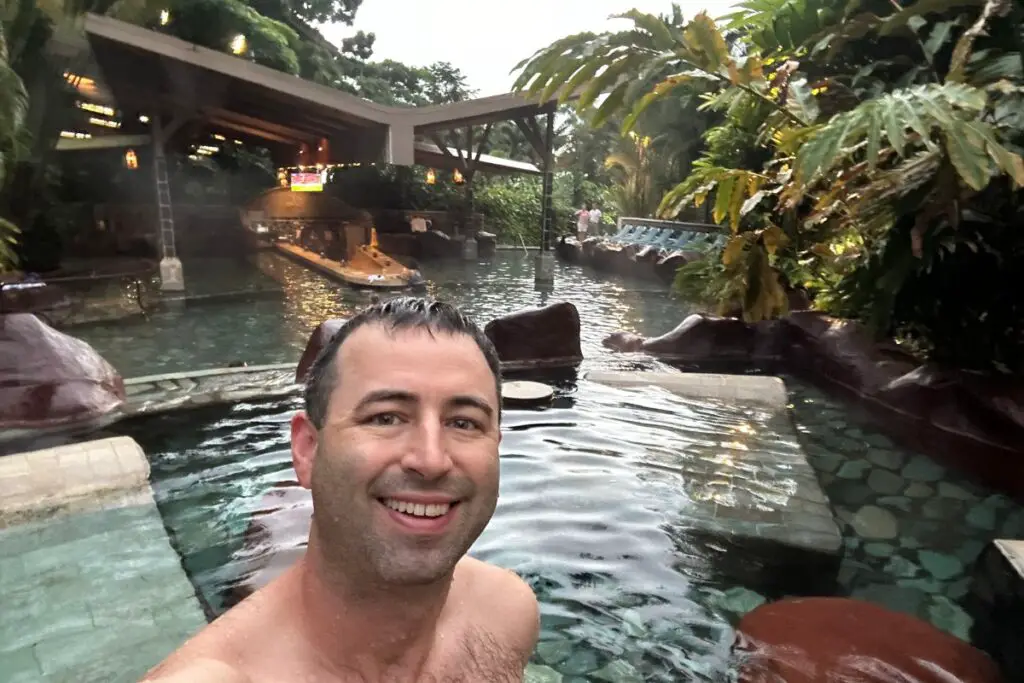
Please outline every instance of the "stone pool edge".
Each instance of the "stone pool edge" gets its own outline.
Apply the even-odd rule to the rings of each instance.
[[[129,437],[120,436],[8,455],[0,459],[0,599],[10,620],[0,641],[0,668],[10,680],[63,680],[102,681],[129,671],[140,676],[207,622],[205,611],[165,526],[151,486],[149,462],[140,445]],[[135,565],[140,557],[145,557],[145,567]]]

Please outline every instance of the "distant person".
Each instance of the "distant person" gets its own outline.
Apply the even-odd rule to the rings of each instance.
[[[601,235],[603,231],[602,220],[602,211],[596,206],[589,211],[589,216],[590,232],[594,235]]]
[[[580,242],[586,239],[589,226],[589,205],[585,205],[576,213],[577,223],[577,237]]]
[[[530,587],[515,574],[466,556],[495,511],[499,487],[500,397],[499,363],[495,349],[481,329],[451,305],[414,298],[398,298],[368,308],[349,319],[322,350],[309,373],[305,390],[305,410],[291,418],[291,456],[299,484],[312,491],[313,515],[306,553],[286,572],[211,623],[148,674],[147,681],[166,683],[253,683],[274,682],[411,683],[451,681],[470,683],[520,683],[539,634],[538,604]]]

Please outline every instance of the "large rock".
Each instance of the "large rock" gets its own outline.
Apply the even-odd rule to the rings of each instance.
[[[917,367],[918,363],[893,342],[877,343],[859,323],[834,318],[817,312],[795,312],[784,319],[788,329],[787,356],[794,370],[801,371],[860,394],[870,394]]]
[[[537,309],[520,311],[488,322],[484,331],[495,346],[502,364],[509,369],[564,366],[575,365],[582,361],[579,314],[573,303],[561,302]]]
[[[721,318],[695,314],[689,316],[678,326],[664,335],[637,343],[637,338],[626,333],[615,333],[603,341],[606,346],[628,350],[641,350],[678,360],[695,363],[736,362],[764,362],[778,360],[783,352],[779,321],[772,321],[751,325],[732,318]]]
[[[296,383],[305,383],[306,376],[320,352],[346,321],[346,319],[329,319],[318,326],[311,335],[300,359],[296,371]]]
[[[900,681],[919,683],[1001,683],[1002,679],[995,665],[983,652],[919,619],[867,602],[843,598],[785,599],[758,607],[744,616],[740,621],[735,649],[741,663],[740,682],[745,683],[822,683],[826,681],[848,681],[852,683],[893,683]]]
[[[11,437],[39,430],[77,429],[101,424],[114,416],[125,400],[125,390],[122,378],[115,369],[85,342],[53,329],[31,314],[9,314],[0,316],[0,435]]]
[[[677,270],[682,266],[689,262],[689,260],[683,251],[677,250],[664,255],[655,265],[655,273],[659,279],[667,283],[672,283],[675,278]]]
[[[574,237],[563,235],[555,246],[556,255],[561,259],[567,262],[578,264],[584,261],[583,245]]]

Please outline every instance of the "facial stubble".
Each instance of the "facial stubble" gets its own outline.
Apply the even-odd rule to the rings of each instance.
[[[400,488],[394,480],[396,475],[386,474],[370,484],[370,491],[360,490],[348,470],[357,469],[359,456],[353,453],[329,455],[322,441],[318,445],[311,478],[311,486],[314,508],[313,521],[321,551],[332,573],[361,585],[408,586],[427,585],[445,579],[487,526],[496,507],[498,483],[497,458],[493,464],[495,470],[483,487],[475,487],[468,479],[460,477],[432,484],[420,483]],[[388,528],[387,514],[375,496],[376,491],[446,492],[460,499],[459,507],[449,529],[439,538],[418,538]]]

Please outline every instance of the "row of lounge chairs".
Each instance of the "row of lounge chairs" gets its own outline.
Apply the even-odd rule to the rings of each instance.
[[[608,238],[610,243],[633,244],[640,246],[651,246],[669,251],[682,250],[702,251],[712,246],[720,247],[724,245],[726,237],[720,233],[690,230],[683,228],[664,228],[652,226],[629,224],[623,224],[617,233]]]

